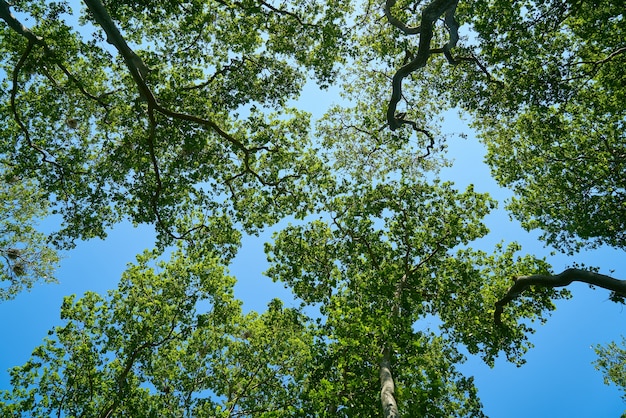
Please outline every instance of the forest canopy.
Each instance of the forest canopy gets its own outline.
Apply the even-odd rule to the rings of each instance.
[[[575,280],[608,290],[611,302],[624,303],[626,281],[576,264],[577,251],[604,245],[624,250],[626,225],[625,142],[626,105],[626,38],[623,8],[611,1],[507,1],[399,0],[351,2],[340,0],[281,1],[247,0],[103,1],[0,0],[0,264],[0,298],[5,304],[38,281],[54,282],[58,256],[124,222],[154,227],[157,241],[130,264],[114,290],[67,297],[61,308],[61,324],[53,328],[26,364],[11,369],[11,389],[0,393],[0,410],[6,416],[194,416],[361,416],[484,416],[473,379],[456,369],[469,352],[493,366],[498,356],[521,366],[535,326],[546,321],[557,300],[571,296],[566,287]],[[542,255],[528,255],[513,241],[485,251],[475,244],[490,233],[483,220],[498,204],[476,184],[461,191],[439,174],[448,164],[445,112],[452,108],[467,115],[487,151],[486,161],[498,183],[514,192],[505,207],[527,230],[539,229],[543,242],[573,257],[572,268],[555,272]],[[245,238],[270,229],[277,231],[264,248],[269,265],[264,275],[288,288],[300,305],[289,307],[275,298],[262,313],[245,313],[232,291],[237,280],[228,271]],[[297,105],[304,88],[339,89],[342,100],[315,120]],[[624,359],[617,344],[596,348],[606,378],[623,387]],[[48,235],[36,230],[37,221],[49,217],[58,220],[58,228]],[[428,330],[415,325],[434,316],[440,325]]]

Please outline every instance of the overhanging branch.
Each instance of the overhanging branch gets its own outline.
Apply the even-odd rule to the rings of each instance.
[[[17,19],[11,12],[8,3],[4,0],[0,0],[0,16],[14,31],[28,39],[31,43],[36,44],[43,44],[43,39],[35,34],[27,28],[20,22]]]
[[[412,122],[402,119],[396,118],[396,108],[402,97],[402,83],[405,78],[412,73],[425,66],[431,54],[431,41],[433,37],[433,30],[435,21],[445,14],[445,22],[450,32],[450,38],[444,49],[448,51],[454,47],[458,38],[458,24],[454,18],[456,7],[458,0],[434,0],[422,11],[421,23],[419,27],[419,35],[420,37],[418,50],[413,59],[408,63],[397,70],[392,79],[392,93],[387,112],[387,121],[389,126],[392,131],[397,129],[404,124],[409,124]],[[406,33],[406,29],[399,25],[395,18],[391,18],[390,23],[402,30]],[[386,14],[389,20],[390,14],[387,10],[390,4],[386,4]]]
[[[514,285],[509,288],[504,297],[497,301],[495,305],[494,322],[499,325],[502,323],[501,318],[504,306],[513,301],[527,289],[532,286],[538,286],[554,288],[567,286],[576,281],[586,283],[609,290],[618,295],[626,295],[626,280],[621,280],[602,274],[574,268],[570,268],[557,275],[540,275],[520,276],[516,277]]]

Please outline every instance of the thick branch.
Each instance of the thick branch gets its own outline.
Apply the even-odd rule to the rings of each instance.
[[[218,135],[227,140],[237,148],[245,153],[254,151],[248,149],[238,140],[223,130],[213,121],[192,115],[176,112],[165,108],[159,104],[152,91],[145,81],[145,77],[148,72],[148,68],[138,55],[129,47],[124,38],[116,26],[101,0],[83,0],[93,15],[95,20],[103,29],[107,35],[107,41],[113,45],[121,54],[139,90],[141,95],[147,102],[149,107],[156,111],[174,119],[185,120],[211,127]]]
[[[101,0],[84,0],[94,19],[102,28],[107,36],[107,41],[113,45],[123,57],[126,65],[130,72],[142,98],[147,102],[150,127],[150,131],[147,139],[150,156],[157,183],[157,188],[153,198],[153,206],[158,223],[163,225],[168,235],[176,239],[181,238],[171,233],[162,220],[157,209],[162,187],[156,154],[155,139],[156,121],[154,111],[171,118],[196,123],[210,128],[221,137],[226,140],[238,150],[243,153],[243,161],[247,172],[252,173],[263,185],[277,185],[281,181],[274,183],[264,181],[258,173],[254,172],[250,166],[249,162],[251,154],[263,150],[272,151],[265,147],[258,147],[248,148],[239,140],[224,130],[216,123],[209,119],[168,109],[160,104],[145,79],[149,69],[138,55],[131,49],[115,24]],[[183,236],[190,232],[189,230]]]
[[[609,276],[580,269],[570,268],[557,275],[542,275],[520,276],[515,278],[515,283],[507,292],[504,297],[495,303],[494,321],[497,325],[501,324],[501,317],[504,306],[518,297],[524,291],[531,286],[551,287],[551,288],[567,286],[575,281],[586,283],[612,291],[620,295],[626,295],[626,280],[621,280],[613,278]]]
[[[402,82],[408,75],[425,66],[431,54],[430,47],[433,34],[434,22],[446,13],[446,23],[449,27],[451,33],[450,40],[444,48],[448,50],[454,47],[459,35],[453,32],[459,27],[453,16],[457,4],[457,0],[434,0],[423,10],[421,19],[420,32],[420,38],[418,50],[413,59],[407,64],[398,69],[394,75],[392,81],[392,94],[387,111],[387,120],[391,130],[395,130],[405,123],[411,122],[396,118],[396,108],[402,97]]]
[[[150,90],[144,80],[148,72],[148,68],[142,60],[134,52],[128,45],[126,41],[116,26],[101,0],[83,0],[93,15],[94,19],[102,28],[107,36],[107,41],[111,44],[120,52],[136,83],[142,96],[149,100],[155,100]]]
[[[31,43],[36,44],[43,44],[43,39],[35,34],[27,28],[20,22],[17,19],[11,12],[9,8],[9,4],[4,0],[0,0],[0,16],[14,31],[28,39]]]

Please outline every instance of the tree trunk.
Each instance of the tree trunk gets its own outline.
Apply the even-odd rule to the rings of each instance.
[[[386,346],[383,350],[383,354],[380,363],[381,401],[383,412],[383,416],[386,418],[398,418],[399,414],[395,398],[395,387],[391,370],[391,354],[389,349]]]

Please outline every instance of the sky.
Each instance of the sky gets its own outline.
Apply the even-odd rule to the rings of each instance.
[[[593,368],[592,362],[596,357],[592,346],[620,340],[625,330],[626,307],[609,302],[607,291],[590,289],[587,285],[575,284],[570,287],[574,298],[557,302],[557,309],[545,325],[540,326],[530,340],[535,346],[526,356],[527,364],[518,368],[500,359],[492,370],[477,358],[471,357],[459,369],[467,375],[474,376],[486,415],[496,418],[561,417],[618,417],[626,408],[618,389],[603,383],[601,373]],[[126,223],[113,228],[106,240],[97,239],[80,243],[77,248],[66,253],[57,274],[60,284],[36,284],[32,291],[20,294],[15,300],[0,304],[0,390],[10,388],[8,368],[26,362],[33,349],[42,342],[49,329],[60,323],[59,310],[64,296],[72,294],[81,295],[87,290],[103,293],[115,287],[127,263],[133,261],[135,255],[152,246],[154,235],[149,226],[134,228]],[[452,112],[445,119],[445,130],[449,133],[466,133],[468,139],[452,136],[448,143],[450,157],[456,161],[453,167],[442,170],[441,178],[454,180],[460,190],[472,182],[478,192],[488,192],[495,198],[501,201],[500,208],[487,218],[487,224],[493,232],[481,243],[483,250],[491,250],[494,244],[502,240],[520,242],[525,252],[547,257],[556,273],[575,262],[601,267],[601,272],[619,278],[626,278],[626,259],[623,252],[605,248],[570,256],[559,254],[550,256],[552,250],[543,246],[537,234],[524,232],[516,221],[510,221],[501,202],[511,194],[496,185],[483,161],[484,151],[471,130]],[[235,289],[236,296],[244,301],[244,309],[262,311],[274,296],[291,300],[289,292],[282,286],[261,275],[267,266],[262,243],[271,238],[271,230],[256,238],[247,238],[230,271],[239,279]],[[339,99],[336,91],[321,92],[308,88],[298,106],[317,115]]]

